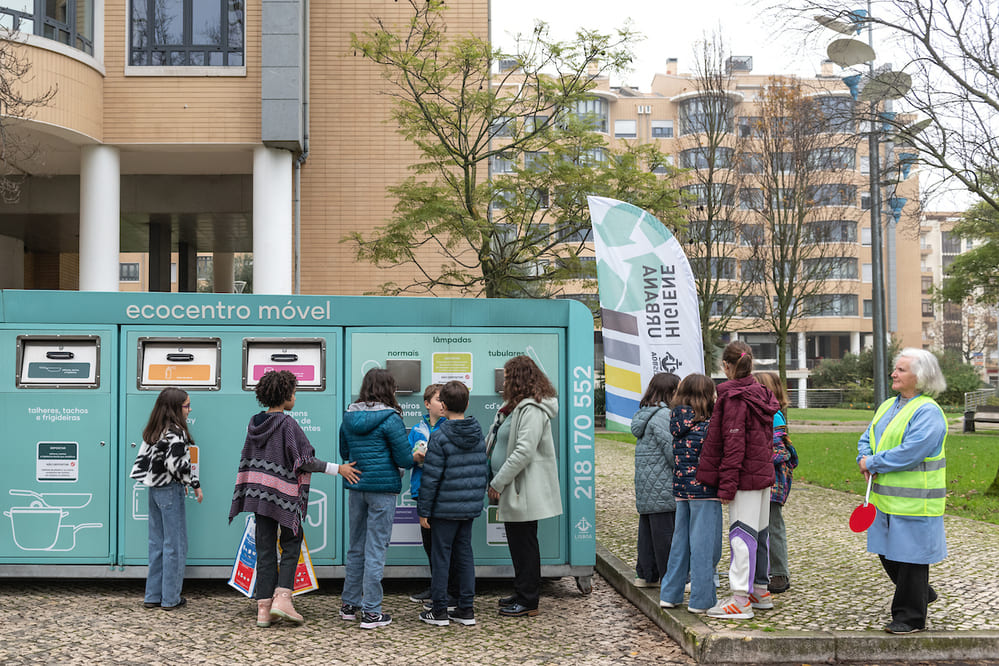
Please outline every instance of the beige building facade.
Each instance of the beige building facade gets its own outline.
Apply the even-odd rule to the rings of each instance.
[[[20,85],[27,95],[55,91],[49,104],[32,109],[28,120],[8,121],[6,130],[34,149],[34,156],[15,165],[15,174],[24,174],[18,201],[0,204],[0,252],[12,262],[0,277],[7,288],[119,290],[141,286],[150,290],[195,291],[197,256],[212,253],[218,290],[233,288],[229,270],[237,253],[254,253],[255,292],[362,294],[391,277],[374,278],[371,268],[358,266],[352,246],[341,241],[349,232],[382,224],[393,212],[384,190],[404,179],[416,153],[396,132],[379,69],[352,51],[351,34],[373,28],[375,16],[401,26],[409,19],[410,5],[389,0],[81,0],[44,3],[0,0],[0,25],[11,31],[2,45],[32,67]],[[447,12],[450,30],[487,36],[488,0],[458,2]],[[125,268],[118,264],[140,264],[140,280]]]
[[[843,229],[837,251],[847,269],[830,284],[833,296],[828,315],[800,318],[794,327],[788,347],[788,373],[790,388],[806,388],[808,372],[824,358],[840,358],[847,352],[857,353],[872,344],[872,276],[869,154],[867,140],[855,141],[855,153],[850,155],[846,170],[834,174],[836,183],[847,183],[848,198],[815,213],[815,218],[835,221]],[[693,75],[679,72],[677,59],[668,59],[663,73],[655,76],[649,93],[626,87],[612,87],[607,80],[600,81],[596,93],[602,100],[597,112],[605,115],[601,124],[610,142],[656,142],[661,150],[672,156],[673,165],[690,169],[703,168],[698,153],[702,148],[684,121],[685,115],[696,112],[698,101],[704,94]],[[904,176],[899,168],[899,155],[906,152],[906,146],[885,141],[881,145],[885,283],[887,331],[906,346],[922,346],[922,317],[918,191],[918,172],[912,169]],[[752,72],[752,58],[731,58],[726,92],[734,102],[733,138],[749,128],[748,119],[758,116],[757,103],[771,76]],[[753,347],[759,366],[777,368],[776,338],[748,317],[732,318],[727,339],[743,339]],[[820,76],[801,82],[810,93],[851,105],[850,91],[834,72],[832,63],[825,62]],[[738,249],[734,251],[730,278],[734,281],[747,279]],[[850,130],[864,137],[871,124],[857,121]],[[898,207],[897,218],[889,206],[889,200]]]

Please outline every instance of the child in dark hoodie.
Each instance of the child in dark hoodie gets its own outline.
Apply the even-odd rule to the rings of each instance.
[[[347,460],[354,460],[364,474],[358,483],[348,485],[349,544],[346,558],[340,617],[345,620],[360,619],[361,629],[373,629],[391,624],[391,617],[382,611],[382,577],[387,549],[389,545],[397,497],[402,490],[400,469],[411,469],[414,462],[407,431],[401,416],[401,408],[396,400],[396,381],[387,369],[373,368],[367,372],[362,380],[358,400],[347,407],[340,430],[340,455]]]
[[[753,361],[751,348],[744,342],[736,341],[727,345],[722,356],[724,371],[729,380],[718,386],[718,397],[703,446],[696,476],[698,481],[717,488],[719,501],[729,506],[729,539],[731,554],[729,582],[733,597],[719,602],[706,612],[711,617],[736,618],[752,618],[756,609],[773,609],[772,596],[765,586],[754,585],[754,581],[767,579],[768,557],[758,557],[757,545],[767,543],[768,535],[770,489],[775,480],[772,453],[773,417],[780,406],[770,390],[760,384],[752,377]]]
[[[480,424],[474,417],[464,417],[470,394],[462,382],[450,381],[441,388],[439,397],[444,406],[445,422],[430,435],[419,493],[418,505],[421,527],[429,529],[431,536],[431,588],[432,608],[420,613],[420,619],[428,624],[446,626],[452,620],[464,625],[475,625],[473,606],[475,581],[474,561],[471,539],[473,521],[482,511],[487,482],[487,462],[485,442]],[[456,611],[449,613],[447,607],[449,569],[456,573],[458,594]]]
[[[293,373],[286,371],[269,371],[262,376],[256,388],[257,401],[269,410],[254,415],[248,425],[229,516],[230,523],[239,512],[248,511],[255,513],[255,540],[257,548],[257,579],[255,593],[258,602],[257,627],[270,627],[271,620],[283,618],[301,625],[305,619],[296,612],[291,601],[294,579],[303,539],[302,522],[306,514],[311,473],[341,474],[348,482],[357,481],[358,473],[352,463],[339,465],[316,459],[314,449],[296,420],[283,412],[295,406],[297,381]],[[282,553],[279,568],[277,550],[279,524]]]

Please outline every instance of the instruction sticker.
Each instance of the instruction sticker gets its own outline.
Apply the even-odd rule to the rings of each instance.
[[[508,544],[504,523],[498,519],[498,506],[489,505],[487,509],[486,541],[488,545],[495,546],[504,546]]]
[[[459,381],[465,384],[468,389],[472,390],[472,354],[468,352],[440,352],[432,354],[432,383],[443,384],[452,381]]]
[[[52,481],[61,482],[67,481],[71,482],[79,480],[78,442],[38,442],[37,446],[36,467],[36,480],[40,482],[48,482]]]

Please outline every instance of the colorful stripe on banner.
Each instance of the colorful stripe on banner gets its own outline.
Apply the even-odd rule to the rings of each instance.
[[[605,363],[605,380],[608,385],[616,388],[638,394],[642,394],[642,381],[640,372],[628,370],[610,365]]]

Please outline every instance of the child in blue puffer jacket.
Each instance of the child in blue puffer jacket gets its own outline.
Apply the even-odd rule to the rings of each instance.
[[[674,526],[675,504],[672,492],[673,457],[672,438],[669,432],[669,405],[680,379],[673,373],[659,373],[653,376],[639,404],[640,408],[632,418],[631,432],[637,438],[635,454],[635,482],[636,508],[639,514],[636,574],[635,585],[639,587],[656,586],[665,572],[670,550]]]
[[[397,385],[393,376],[386,369],[374,368],[366,373],[361,384],[358,401],[349,405],[341,424],[339,449],[344,459],[355,461],[358,471],[363,473],[358,482],[345,484],[348,489],[349,546],[347,551],[340,617],[345,620],[360,619],[361,629],[372,629],[388,625],[391,621],[389,614],[382,612],[383,591],[381,582],[387,549],[389,545],[397,497],[402,490],[400,469],[412,469],[414,461],[400,407],[395,397]]]

